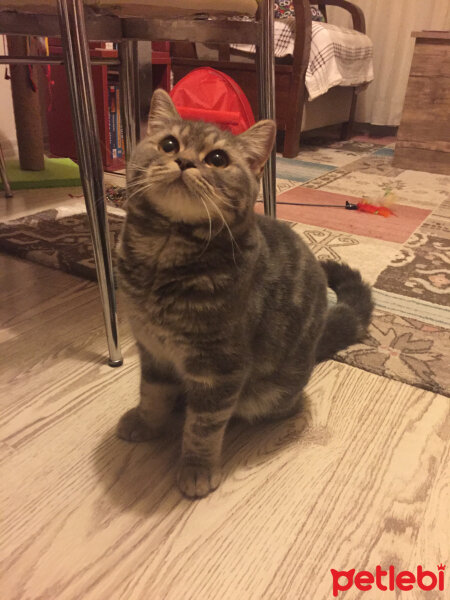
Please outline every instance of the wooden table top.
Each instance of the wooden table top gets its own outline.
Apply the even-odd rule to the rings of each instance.
[[[416,31],[412,32],[411,36],[417,38],[433,39],[437,39],[450,40],[450,30],[437,30],[431,31],[424,30],[426,31]]]

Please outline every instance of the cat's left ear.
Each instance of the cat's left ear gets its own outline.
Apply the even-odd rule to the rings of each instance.
[[[162,123],[175,120],[182,120],[178,113],[172,100],[168,93],[161,89],[158,89],[153,93],[149,115],[147,133],[150,133],[153,125],[157,122]]]
[[[265,164],[272,150],[276,135],[276,125],[274,121],[270,120],[261,120],[238,136],[244,145],[244,152],[252,170],[256,174],[261,174]]]

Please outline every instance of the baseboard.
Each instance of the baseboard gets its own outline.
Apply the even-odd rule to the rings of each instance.
[[[397,134],[398,126],[388,126],[376,125],[370,124],[368,133],[370,137],[395,137]]]
[[[386,126],[374,125],[369,123],[355,122],[352,129],[352,136],[365,135],[373,138],[396,137],[398,129],[398,126]],[[301,132],[301,138],[304,143],[310,138],[321,137],[327,138],[340,137],[341,129],[342,124],[336,124],[312,130]],[[277,138],[279,143],[282,140]]]

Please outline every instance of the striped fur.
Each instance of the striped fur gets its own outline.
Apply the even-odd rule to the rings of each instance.
[[[118,430],[119,436],[132,441],[141,441],[158,434],[170,424],[170,417],[178,396],[186,400],[186,415],[178,483],[182,492],[189,497],[201,497],[216,488],[220,479],[220,459],[223,436],[228,422],[233,415],[250,421],[288,416],[300,409],[302,392],[314,367],[327,316],[326,277],[339,276],[320,264],[302,241],[286,224],[254,214],[254,205],[259,188],[260,174],[274,141],[275,127],[271,121],[263,121],[236,138],[208,123],[181,121],[166,93],[159,91],[154,94],[149,120],[149,135],[137,148],[127,171],[128,189],[127,216],[118,251],[119,283],[126,300],[130,322],[140,350],[142,369],[141,400],[139,406],[122,417]],[[219,148],[229,155],[229,166],[216,167],[205,164],[205,155]],[[158,144],[168,135],[174,136],[181,146],[178,152],[167,154]],[[370,293],[360,280],[352,278],[365,303],[370,302]],[[359,336],[368,322],[354,313]],[[175,158],[191,161],[192,167],[181,171]],[[325,351],[331,352],[331,343],[327,338]]]

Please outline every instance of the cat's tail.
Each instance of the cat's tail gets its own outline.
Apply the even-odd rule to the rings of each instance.
[[[373,308],[371,289],[362,279],[360,273],[346,265],[330,260],[319,262],[327,277],[328,285],[337,295],[337,304],[329,308],[323,333],[319,343],[317,353],[317,362],[330,358],[337,352],[358,341],[364,336],[371,319]]]

